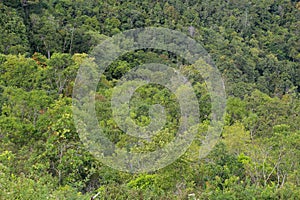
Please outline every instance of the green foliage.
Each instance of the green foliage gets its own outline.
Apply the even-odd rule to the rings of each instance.
[[[299,31],[300,3],[296,1],[282,0],[249,1],[193,0],[142,1],[58,0],[1,0],[0,6],[0,199],[89,199],[99,192],[98,199],[260,199],[297,199],[300,195],[300,129],[300,60]],[[202,159],[198,158],[208,128],[211,115],[211,101],[204,78],[195,68],[178,55],[159,50],[145,49],[127,53],[114,61],[101,77],[95,96],[97,116],[100,125],[108,137],[117,147],[139,152],[152,151],[164,146],[174,138],[178,128],[180,108],[175,95],[165,87],[155,84],[146,85],[137,89],[130,101],[130,113],[126,120],[133,120],[135,124],[144,127],[151,123],[151,107],[156,104],[164,105],[167,124],[150,140],[139,139],[128,135],[119,128],[112,114],[111,99],[114,88],[122,77],[133,68],[146,63],[161,63],[175,68],[188,78],[194,89],[199,105],[199,115],[198,134],[188,150],[172,164],[162,169],[146,174],[131,174],[117,171],[101,164],[84,147],[74,126],[71,103],[72,92],[78,68],[94,47],[111,36],[126,30],[145,26],[164,27],[181,31],[201,43],[211,56],[225,81],[225,87],[228,96],[224,128],[220,140],[207,157]],[[148,75],[161,76],[147,71]]]
[[[9,54],[19,54],[19,53],[23,54],[28,52],[29,50],[29,46],[28,37],[25,24],[21,16],[20,16],[15,8],[9,7],[0,2],[0,30],[1,34],[0,39],[0,53]]]
[[[18,87],[28,91],[36,88],[37,86],[37,79],[39,78],[37,75],[38,69],[39,71],[38,66],[35,61],[29,58],[25,58],[24,56],[18,55],[19,56],[11,55],[7,55],[9,56],[5,56],[5,60],[4,62],[0,64],[1,69],[1,73],[0,76],[4,86]]]

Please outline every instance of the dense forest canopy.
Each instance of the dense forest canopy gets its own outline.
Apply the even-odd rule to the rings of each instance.
[[[154,0],[143,1],[135,0],[0,0],[0,199],[89,199],[99,192],[98,199],[295,199],[300,197],[300,22],[300,2],[289,0],[166,0],[162,1]],[[131,99],[130,117],[141,127],[150,124],[149,109],[152,104],[160,104],[165,106],[167,124],[150,142],[144,142],[141,149],[127,145],[137,141],[123,132],[117,125],[113,117],[110,102],[113,90],[124,74],[135,67],[145,63],[161,63],[174,67],[187,77],[192,84],[199,103],[199,129],[195,140],[186,152],[172,164],[162,169],[150,173],[132,174],[118,171],[105,165],[90,154],[80,140],[73,121],[72,104],[72,93],[78,69],[95,47],[106,39],[124,31],[144,27],[162,27],[182,32],[203,45],[220,71],[225,83],[227,102],[225,124],[219,141],[207,157],[199,159],[197,155],[211,116],[211,99],[204,80],[194,67],[178,56],[170,52],[150,49],[143,49],[128,53],[115,60],[101,77],[95,97],[99,124],[104,127],[104,134],[120,148],[142,151],[150,151],[162,146],[171,141],[178,128],[178,103],[169,89],[153,84],[139,88]]]

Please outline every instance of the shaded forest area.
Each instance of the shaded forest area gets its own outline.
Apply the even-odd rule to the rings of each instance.
[[[296,199],[300,197],[300,11],[300,2],[289,0],[169,0],[126,1],[106,0],[0,0],[0,199],[87,199],[99,192],[98,199]],[[163,27],[183,32],[202,44],[211,56],[224,78],[227,96],[227,104],[224,128],[219,142],[207,157],[200,159],[194,153],[199,151],[203,134],[207,130],[211,113],[210,98],[204,82],[199,73],[171,53],[148,50],[140,50],[123,56],[114,62],[102,77],[98,86],[96,106],[99,122],[105,129],[105,134],[120,148],[128,148],[127,144],[133,140],[117,127],[110,110],[110,98],[114,87],[122,76],[131,69],[141,64],[150,62],[167,64],[181,70],[191,81],[199,102],[200,115],[199,134],[186,153],[169,166],[151,173],[131,174],[115,170],[104,165],[93,157],[83,146],[75,129],[72,114],[72,91],[79,66],[95,46],[109,37],[126,30],[148,26]],[[168,111],[166,128],[156,135],[152,143],[144,143],[144,149],[154,150],[173,139],[177,126],[175,122],[178,105],[169,90],[151,85],[140,88],[132,99],[134,105],[129,117],[135,120],[137,124],[144,126],[150,124],[149,109],[150,105],[159,103],[166,106]]]

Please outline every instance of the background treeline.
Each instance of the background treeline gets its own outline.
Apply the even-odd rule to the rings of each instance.
[[[99,199],[183,199],[194,198],[191,194],[200,199],[297,199],[300,195],[300,24],[300,2],[288,0],[208,0],[128,1],[106,0],[0,0],[0,180],[0,199],[89,199],[94,193],[101,192]],[[123,56],[113,63],[101,78],[96,97],[99,122],[110,139],[120,148],[136,148],[129,145],[135,140],[123,133],[116,125],[112,117],[110,106],[110,99],[113,88],[124,74],[132,68],[144,63],[164,63],[179,69],[187,76],[194,86],[199,103],[200,114],[199,135],[187,152],[170,166],[152,173],[134,175],[117,171],[105,166],[94,158],[81,144],[73,123],[71,103],[72,89],[78,68],[93,47],[108,37],[125,30],[147,26],[165,27],[183,32],[202,43],[221,72],[225,82],[228,98],[224,129],[220,141],[208,156],[200,160],[197,156],[203,135],[209,124],[210,114],[210,98],[200,74],[178,57],[168,52],[141,50]],[[174,137],[178,127],[178,102],[167,89],[154,85],[149,85],[138,90],[132,99],[132,110],[129,117],[142,126],[150,124],[149,111],[150,105],[159,103],[166,106],[168,124],[163,130],[155,136],[153,142],[146,142],[141,150],[153,150],[164,145]]]

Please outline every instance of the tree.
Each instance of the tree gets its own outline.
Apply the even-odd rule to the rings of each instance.
[[[38,74],[39,70],[39,66],[37,64],[33,59],[20,55],[17,56],[13,55],[7,55],[4,62],[0,64],[2,74],[1,72],[0,76],[4,86],[9,86],[21,88],[27,91],[29,91],[33,89],[38,88],[38,84],[37,82],[39,78]]]
[[[0,4],[0,33],[1,31],[0,40],[0,53],[9,54],[24,54],[28,52],[29,50],[29,45],[27,33],[23,20],[17,13],[16,9],[9,7],[5,6],[1,1]]]

